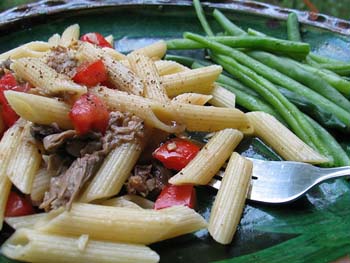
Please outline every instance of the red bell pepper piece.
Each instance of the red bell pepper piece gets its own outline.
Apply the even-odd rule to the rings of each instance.
[[[112,48],[111,44],[100,34],[96,32],[92,32],[94,33],[88,33],[81,36],[80,40],[83,41],[91,43],[101,47],[107,47]]]
[[[167,185],[162,191],[158,197],[155,203],[154,208],[156,210],[177,205],[184,205],[193,208],[195,207],[196,199],[196,195],[195,188],[191,185],[183,185],[179,186],[171,185]]]
[[[80,134],[85,134],[91,130],[98,131],[104,133],[108,125],[109,117],[109,113],[106,106],[100,98],[92,94],[84,94],[75,102],[69,114],[70,119],[71,119],[76,130]]]
[[[162,162],[165,167],[179,171],[183,168],[196,156],[200,149],[197,145],[187,140],[176,138],[168,141],[162,145],[153,152],[153,157]]]
[[[12,73],[6,73],[0,80],[0,103],[2,111],[1,112],[2,117],[6,128],[8,128],[12,126],[16,121],[19,117],[14,111],[8,103],[4,93],[7,90],[11,90],[23,92],[27,92],[31,87],[28,83],[21,85],[20,86]]]
[[[90,64],[84,64],[80,65],[77,69],[77,73],[74,75],[72,79],[77,83],[92,87],[93,86],[95,86],[100,83],[107,81],[107,73],[106,69],[102,60],[98,60]]]
[[[13,191],[11,191],[8,199],[5,214],[6,217],[13,217],[29,215],[34,213],[35,212],[31,203],[28,199],[25,198],[20,196],[20,195]]]

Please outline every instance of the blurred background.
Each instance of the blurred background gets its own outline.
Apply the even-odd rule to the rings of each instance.
[[[329,15],[342,18],[346,20],[350,20],[350,0],[259,0],[262,2],[268,3],[276,5],[283,7],[292,8],[302,10],[307,10],[307,11],[311,10],[316,11]],[[26,3],[35,2],[34,0],[0,0],[0,11],[10,8],[14,6]]]

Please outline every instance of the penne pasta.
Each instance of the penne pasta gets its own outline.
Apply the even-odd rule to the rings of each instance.
[[[240,131],[232,129],[226,129],[216,133],[209,141],[193,159],[179,172],[169,180],[169,183],[176,185],[189,184],[204,185],[208,184],[213,177],[218,172],[225,162],[228,159],[232,152],[242,139],[243,135]]]
[[[86,189],[80,198],[80,202],[90,202],[97,199],[107,198],[118,194],[125,182],[127,178],[128,178],[140,155],[143,147],[141,142],[135,141],[136,142],[125,143],[119,146],[111,152],[108,155],[102,164],[95,176]]]
[[[114,46],[114,39],[113,35],[109,35],[105,37],[105,39],[113,48]]]
[[[109,56],[113,59],[119,61],[123,60],[126,61],[127,61],[127,57],[123,54],[112,48],[107,47],[103,47],[105,48],[102,48],[103,52]]]
[[[24,119],[32,122],[37,124],[50,125],[53,123],[55,123],[60,127],[64,129],[71,129],[73,126],[68,116],[70,109],[69,105],[56,99],[30,94],[8,90],[9,91],[5,91],[5,96],[14,111],[20,116]]]
[[[87,88],[75,83],[70,79],[66,76],[58,73],[47,65],[41,60],[37,58],[22,58],[17,60],[12,64],[12,68],[17,75],[23,79],[27,81],[35,87],[35,91],[40,94],[52,96],[57,95],[64,93],[75,94],[79,95],[83,94],[87,92]]]
[[[48,44],[53,47],[58,46],[60,42],[61,38],[61,36],[60,35],[56,33],[57,34],[52,35],[48,40]]]
[[[49,51],[51,46],[47,42],[37,41],[33,41],[8,51],[4,53],[0,54],[0,61],[10,59],[17,59],[27,57],[41,57],[45,55],[47,51]]]
[[[208,230],[212,237],[218,242],[222,244],[229,244],[232,240],[240,220],[243,210],[251,176],[252,170],[252,162],[242,157],[238,153],[233,153],[228,163],[222,180],[221,185],[214,202],[211,212]]]
[[[3,244],[2,249],[2,253],[6,256],[13,259],[24,261],[43,263],[50,262],[75,263],[83,263],[87,262],[92,263],[139,263],[137,262],[153,263],[158,262],[159,258],[158,254],[147,247],[142,245],[107,242],[90,240],[88,236],[84,235],[80,237],[68,237],[43,233],[28,229],[21,229],[16,231],[14,235]]]
[[[169,74],[173,74],[185,71],[190,71],[190,69],[174,61],[164,60],[156,60],[155,63],[157,69],[160,76],[169,75]]]
[[[44,217],[47,216],[47,213],[39,213],[37,214],[28,215],[24,216],[12,217],[7,217],[5,218],[5,222],[11,227],[16,230],[22,228],[33,228],[36,223]]]
[[[212,95],[212,99],[208,102],[213,106],[220,107],[235,108],[235,94],[220,86],[216,84],[214,84],[214,87],[211,94]]]
[[[93,46],[91,43],[82,42],[78,50],[78,54],[81,60],[93,62],[99,59],[102,59],[106,68],[108,72],[108,79],[114,86],[123,91],[133,94],[142,95],[143,93],[143,85],[141,80],[127,67],[118,61],[114,60],[108,53],[103,50]]]
[[[212,90],[212,86],[214,82],[221,73],[222,71],[222,66],[213,65],[212,66],[204,67],[163,76],[161,79],[161,84],[165,87],[168,97],[173,97],[183,93],[193,92],[194,93],[210,94]]]
[[[118,197],[103,201],[98,204],[106,206],[122,207],[125,207],[138,209],[142,209],[140,206],[133,202],[127,199],[123,196],[119,196],[121,197]]]
[[[77,41],[79,38],[80,32],[80,28],[78,24],[74,24],[66,28],[63,32],[61,38],[59,42],[59,45],[66,47],[68,47],[72,42],[73,41]]]
[[[208,101],[212,100],[213,96],[209,95],[200,94],[196,93],[183,93],[173,98],[172,101],[174,103],[182,103],[196,105],[205,105]]]
[[[34,178],[41,164],[41,155],[35,143],[31,137],[30,132],[30,128],[32,124],[30,122],[26,122],[21,133],[19,140],[19,144],[14,151],[11,160],[8,165],[7,170],[7,176],[16,187],[23,193],[27,194],[31,193]]]
[[[147,199],[137,195],[127,194],[129,195],[125,195],[107,200],[100,202],[101,205],[114,206],[124,206],[126,205],[131,207],[147,209],[153,209],[154,207],[154,202],[151,201]],[[133,205],[129,204],[132,203]]]
[[[141,54],[136,52],[132,52],[132,53],[128,55],[128,59],[131,69],[142,79],[144,87],[143,94],[146,97],[162,103],[166,103],[170,102],[170,101],[163,86],[160,83],[160,78],[156,67],[153,61],[149,58]]]
[[[24,123],[22,119],[19,119],[13,126],[6,131],[2,138],[0,142],[0,158],[1,162],[0,169],[0,190],[1,188],[0,195],[0,231],[2,228],[4,215],[7,201],[10,190],[12,185],[11,182],[7,176],[7,168],[16,149],[19,145],[20,138],[22,131]]]
[[[41,221],[35,226],[37,230],[47,233],[53,233],[63,235],[76,235],[87,234],[94,239],[141,244],[149,244],[199,230],[206,227],[207,224],[203,218],[193,210],[185,206],[175,206],[159,210],[147,209],[140,210],[132,208],[120,207],[114,207],[88,204],[78,203],[73,203],[71,210],[62,212],[56,210],[49,213],[48,217]]]
[[[317,152],[301,140],[293,133],[281,123],[277,119],[271,115],[263,112],[251,112],[246,114],[251,123],[254,127],[254,133],[265,142],[272,148],[281,156],[286,160],[293,161],[305,162],[315,164],[321,163],[328,162],[328,159]]]
[[[130,53],[139,53],[152,59],[153,60],[159,60],[164,57],[165,54],[167,50],[167,46],[165,42],[166,41],[161,40],[147,46],[137,49]]]
[[[39,170],[35,176],[33,183],[32,190],[30,196],[32,201],[36,202],[40,202],[43,200],[45,192],[49,190],[50,185],[50,181],[52,177],[52,174],[45,168],[43,168]]]

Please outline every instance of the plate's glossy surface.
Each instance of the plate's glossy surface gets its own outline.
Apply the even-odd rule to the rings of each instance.
[[[277,256],[281,253],[285,259],[298,253],[298,246],[305,246],[299,238],[319,230],[323,236],[309,238],[314,243],[309,244],[315,251],[317,261],[308,261],[306,258],[304,262],[327,262],[335,257],[328,257],[319,252],[327,249],[324,244],[331,243],[336,239],[338,245],[350,249],[350,242],[338,243],[340,236],[338,232],[333,232],[332,228],[342,217],[350,222],[349,209],[350,199],[348,183],[341,180],[323,184],[302,199],[292,204],[280,206],[270,206],[253,203],[248,203],[233,243],[225,247],[212,241],[206,230],[150,246],[160,254],[162,262],[207,262],[228,259],[254,252],[279,244],[284,241],[291,242],[292,250],[284,247],[276,247],[275,258],[261,257],[245,258],[242,262],[256,261],[261,262],[276,262],[283,259]],[[115,7],[66,11],[49,15],[36,17],[15,25],[9,25],[1,28],[0,45],[0,52],[5,51],[18,45],[33,40],[45,40],[53,34],[62,31],[65,27],[74,23],[79,23],[83,32],[98,31],[105,35],[113,34],[117,42],[117,47],[125,51],[141,46],[160,38],[180,37],[184,31],[202,32],[194,13],[193,8],[187,5],[149,5],[134,4]],[[315,50],[323,54],[342,59],[350,60],[350,41],[347,37],[305,25],[303,35],[305,40],[311,44]],[[245,13],[226,10],[236,23],[244,28],[251,27],[275,36],[286,36],[285,22],[278,20]],[[277,158],[263,146],[258,139],[249,139],[240,145],[240,152],[247,156],[258,158]],[[208,219],[211,204],[216,194],[213,190],[202,186],[198,189],[199,197],[199,211]],[[220,30],[211,18],[214,29]],[[203,56],[202,52],[196,52],[195,56]],[[334,246],[332,251],[337,251],[338,247]],[[336,258],[345,255],[341,252]]]

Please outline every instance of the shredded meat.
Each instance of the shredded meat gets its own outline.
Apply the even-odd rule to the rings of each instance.
[[[157,163],[153,163],[152,165],[136,165],[134,169],[133,173],[129,178],[127,184],[127,190],[129,194],[137,194],[146,197],[146,196],[152,198],[158,196],[161,191],[167,183],[172,174],[169,170],[162,166]]]
[[[57,124],[47,125],[43,125],[33,124],[31,127],[30,132],[33,138],[39,141],[42,141],[45,137],[49,135],[59,133],[63,131],[58,127],[58,125]]]
[[[54,69],[59,73],[64,74],[71,78],[76,74],[77,63],[77,59],[75,57],[74,51],[73,51],[62,46],[57,46],[52,48],[50,53],[49,54],[46,58],[46,62],[50,67]]]
[[[49,191],[45,193],[44,200],[40,207],[46,210],[55,209],[65,205],[69,208],[82,187],[95,173],[108,153],[119,145],[126,142],[143,139],[144,133],[143,120],[129,113],[113,112],[110,115],[109,125],[104,136],[98,136],[94,133],[89,138],[94,140],[89,140],[82,148],[81,139],[78,135],[70,131],[63,132],[59,134],[48,135],[48,139],[44,138],[43,141],[47,140],[47,147],[52,150],[62,149],[63,144],[66,150],[73,145],[75,140],[78,141],[80,156],[72,162],[69,168],[56,177],[52,177]]]

